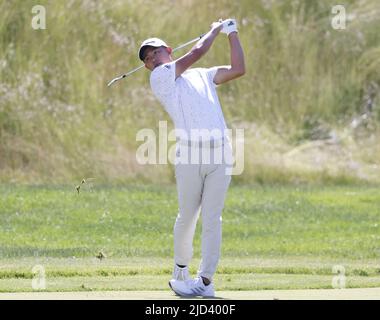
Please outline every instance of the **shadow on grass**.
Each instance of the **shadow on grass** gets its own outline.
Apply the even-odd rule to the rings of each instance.
[[[16,246],[14,247],[0,247],[0,257],[5,258],[14,258],[37,257],[51,257],[66,258],[75,256],[78,257],[82,257],[94,254],[93,250],[84,247],[62,248],[45,248],[26,246],[21,247]]]

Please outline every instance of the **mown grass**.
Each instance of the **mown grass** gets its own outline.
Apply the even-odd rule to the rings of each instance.
[[[264,1],[256,0],[204,2],[200,0],[111,1],[40,1],[47,13],[46,30],[33,30],[31,26],[33,1],[16,0],[0,2],[0,182],[67,183],[70,179],[91,176],[106,182],[146,181],[158,183],[174,181],[169,166],[150,167],[138,165],[135,158],[137,130],[144,128],[158,129],[158,120],[170,120],[150,91],[147,71],[141,71],[111,88],[105,87],[109,80],[138,66],[137,51],[141,42],[148,37],[159,36],[175,47],[207,31],[211,22],[220,18],[235,17],[239,24],[239,33],[246,58],[247,72],[245,76],[218,89],[229,128],[246,128],[246,170],[240,181],[273,182],[292,182],[300,180],[311,182],[336,182],[379,181],[379,118],[379,79],[380,14],[377,0],[347,0],[339,2],[346,7],[347,21],[345,30],[334,30],[331,26],[333,2],[327,1]],[[230,62],[226,38],[221,35],[208,53],[197,66],[225,65]],[[329,148],[315,148],[310,160],[302,153],[290,158],[286,154],[309,141],[331,141],[338,154]]]
[[[134,289],[143,277],[169,278],[172,271],[173,226],[177,211],[176,191],[174,186],[102,186],[95,183],[91,186],[84,183],[78,194],[74,186],[30,186],[0,185],[0,290],[22,290],[26,280],[30,281],[33,276],[32,269],[33,265],[42,265],[45,269],[47,279],[60,283],[67,282],[64,286],[49,287],[59,290],[80,289],[77,285],[69,285],[73,279],[88,279],[94,288],[101,288],[96,283],[105,281],[103,289],[113,289],[106,284],[113,279],[124,279],[124,284],[119,287],[128,290],[128,282]],[[223,288],[291,288],[292,275],[297,276],[293,288],[310,287],[322,288],[326,286],[326,281],[334,276],[332,268],[338,265],[343,266],[345,275],[352,280],[352,286],[378,286],[380,275],[379,257],[380,199],[377,187],[332,187],[239,186],[233,185],[229,191],[223,214],[223,235],[222,256],[217,275],[220,279],[233,279],[223,284]],[[262,275],[263,279],[270,279],[270,275],[288,284],[281,285],[271,280],[250,284],[235,280],[236,275]],[[192,274],[196,273],[200,255],[200,219],[194,241],[194,261],[191,266]],[[95,257],[101,250],[107,257],[101,260]],[[313,279],[312,285],[306,280]],[[147,290],[152,287],[141,286]],[[8,287],[13,283],[16,287]]]
[[[152,290],[169,290],[167,283],[169,278],[167,275],[160,276],[154,275],[139,275],[135,276],[95,277],[84,277],[76,276],[69,278],[47,278],[46,289],[42,291],[52,292],[73,291],[129,291]],[[228,290],[246,290],[297,289],[332,289],[332,275],[302,275],[298,274],[294,275],[290,274],[237,274],[230,275],[215,275],[215,282],[217,285],[217,291]],[[27,279],[8,279],[4,280],[0,280],[0,292],[28,292],[33,291],[31,288],[31,280]],[[357,277],[355,276],[346,278],[346,288],[380,287],[380,277]]]
[[[168,290],[167,283],[171,276],[172,264],[171,259],[154,257],[146,258],[108,258],[102,261],[92,258],[70,259],[71,258],[39,258],[9,259],[2,260],[2,265],[0,271],[0,292],[9,292],[32,291],[31,281],[37,277],[31,271],[32,267],[38,264],[45,267],[46,291],[56,291],[131,290]],[[328,288],[332,288],[332,279],[338,275],[331,269],[338,264],[342,266],[344,271],[341,275],[345,277],[345,288],[374,287],[380,287],[380,271],[377,260],[322,259],[295,257],[270,258],[264,257],[231,259],[227,257],[222,259],[214,280],[217,285],[218,290],[244,290]],[[195,265],[199,263],[199,259],[195,259],[190,271],[194,275],[196,271]]]
[[[0,210],[1,226],[1,256],[6,257],[44,256],[59,257],[81,257],[92,256],[102,250],[109,256],[170,256],[172,252],[172,231],[177,211],[176,187],[148,186],[111,187],[96,186],[91,189],[82,188],[79,195],[74,186],[62,187],[37,187],[2,185]],[[357,187],[328,187],[330,188],[237,186],[230,189],[223,216],[224,230],[223,254],[230,256],[271,255],[301,255],[362,258],[379,258],[378,244],[380,223],[379,206],[380,200],[377,188]],[[195,254],[199,254],[199,226],[195,244],[196,249]]]
[[[123,259],[123,266],[114,266],[120,263],[120,259],[108,258],[107,265],[101,262],[93,261],[90,265],[88,260],[82,259],[74,263],[71,259],[67,258],[56,259],[61,265],[53,263],[47,259],[28,259],[28,263],[23,263],[16,259],[12,263],[5,266],[1,266],[0,273],[0,279],[31,279],[35,277],[35,273],[31,271],[31,266],[40,265],[44,267],[46,277],[51,278],[94,277],[105,277],[124,276],[147,275],[159,276],[164,275],[170,277],[173,268],[170,259],[160,260],[155,257],[151,257],[150,260],[141,258],[134,258],[139,262],[139,266],[131,266],[129,259]],[[373,262],[376,260],[366,260],[360,263],[353,260],[330,260],[323,263],[319,261],[320,265],[312,267],[303,264],[305,259],[300,259],[296,262],[289,262],[288,257],[280,258],[271,261],[271,265],[263,266],[254,265],[252,260],[242,257],[233,261],[228,258],[222,259],[216,274],[226,275],[243,274],[285,274],[289,275],[293,274],[308,275],[330,275],[337,274],[331,269],[335,266],[342,266],[344,269],[344,275],[349,276],[375,277],[380,275],[380,267]],[[193,274],[197,273],[196,263],[200,260],[196,258],[189,270]],[[259,262],[268,261],[268,258],[260,258]],[[152,261],[162,263],[155,266],[152,265]],[[336,264],[339,262],[344,264],[342,265]],[[2,264],[6,261],[2,260]]]

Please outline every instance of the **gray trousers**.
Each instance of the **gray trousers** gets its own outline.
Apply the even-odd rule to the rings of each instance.
[[[201,253],[202,257],[198,272],[198,276],[202,276],[211,280],[216,270],[220,255],[222,235],[222,212],[226,195],[231,179],[231,175],[226,173],[226,169],[228,165],[226,158],[230,159],[232,152],[231,144],[227,142],[219,146],[203,147],[197,147],[177,144],[177,148],[176,159],[192,159],[186,163],[179,163],[175,164],[175,172],[177,187],[179,210],[177,218],[174,226],[174,259],[176,264],[181,265],[189,265],[193,254],[193,239],[199,214],[201,213],[202,218]]]

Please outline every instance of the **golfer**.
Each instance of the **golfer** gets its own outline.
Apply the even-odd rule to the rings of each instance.
[[[169,285],[174,292],[181,296],[215,296],[213,279],[220,256],[222,231],[221,218],[226,194],[231,180],[231,175],[227,169],[232,152],[231,144],[226,133],[226,125],[216,90],[216,86],[244,75],[245,71],[244,55],[238,36],[236,22],[233,18],[212,23],[209,32],[203,36],[187,54],[174,61],[171,56],[172,50],[162,39],[150,38],[144,41],[139,50],[139,57],[151,72],[150,83],[153,92],[168,113],[174,123],[177,137],[175,171],[177,187],[179,210],[174,227],[174,264],[173,279],[169,281]],[[230,49],[231,65],[208,68],[189,68],[206,54],[220,32],[227,34]],[[188,267],[191,261],[193,252],[193,239],[200,212],[202,217],[201,254],[202,258],[196,279],[190,279]]]

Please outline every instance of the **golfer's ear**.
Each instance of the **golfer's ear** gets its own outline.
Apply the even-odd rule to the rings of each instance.
[[[172,48],[170,47],[168,47],[166,48],[168,53],[171,54],[172,54]]]

